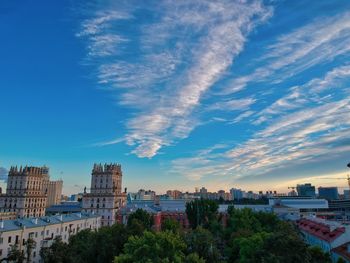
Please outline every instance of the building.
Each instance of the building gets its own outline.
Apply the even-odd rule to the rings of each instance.
[[[297,190],[298,196],[307,196],[315,198],[316,196],[315,186],[313,186],[309,183],[305,183],[307,184],[298,184],[296,188]]]
[[[17,167],[11,167],[8,176],[6,194],[0,194],[0,207],[3,212],[16,212],[19,217],[39,217],[45,215],[45,209],[47,205],[47,187],[49,180],[49,168],[44,166],[42,167],[29,167],[27,166],[18,168]]]
[[[50,206],[59,204],[61,201],[62,191],[63,185],[63,181],[61,180],[57,180],[59,181],[50,181],[48,182],[47,191],[47,207],[51,207]]]
[[[111,225],[115,223],[118,210],[125,205],[126,197],[126,188],[124,194],[122,191],[122,174],[121,165],[117,164],[107,164],[103,165],[99,164],[95,164],[92,170],[91,184],[90,193],[87,193],[85,188],[84,190],[83,201],[83,211],[90,213],[96,213],[101,215],[101,225]]]
[[[65,214],[73,213],[77,213],[82,211],[81,202],[70,201],[66,201],[56,205],[51,206],[46,209],[46,215]]]
[[[136,200],[155,200],[156,195],[155,191],[149,190],[140,189],[135,195],[134,198]]]
[[[233,200],[239,200],[243,198],[243,193],[241,189],[232,188],[230,191],[231,196]]]
[[[346,189],[344,189],[343,194],[344,195],[344,199],[350,199],[350,190]]]
[[[319,246],[323,251],[331,254],[333,249],[338,247],[350,241],[350,226],[342,224],[332,221],[327,221],[322,219],[314,218],[304,218],[297,221],[297,225],[299,229],[303,235],[305,241],[310,245],[315,246]]]
[[[182,192],[178,190],[168,190],[166,193],[167,196],[171,199],[180,199],[182,195]]]
[[[32,252],[29,262],[37,263],[41,262],[40,253],[40,249],[43,247],[49,247],[57,236],[61,237],[63,242],[67,243],[70,236],[74,235],[80,231],[86,229],[98,229],[100,225],[101,216],[93,215],[77,213],[77,214],[62,215],[34,218],[25,218],[13,220],[6,220],[0,221],[0,260],[6,258],[10,250],[12,245],[17,245],[19,250],[25,251],[26,249],[25,242],[30,238],[34,240],[36,244]]]
[[[336,187],[319,187],[318,190],[319,198],[323,198],[329,200],[335,200],[339,199],[338,188]]]
[[[333,249],[332,248],[331,254],[333,263],[334,262],[338,262],[339,258],[341,258],[343,259],[345,263],[350,263],[350,242],[348,242],[344,244]]]

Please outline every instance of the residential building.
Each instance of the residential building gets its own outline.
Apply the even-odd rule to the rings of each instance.
[[[350,226],[342,224],[337,222],[324,220],[317,218],[303,218],[298,221],[297,225],[299,229],[303,235],[305,241],[310,245],[315,246],[319,246],[323,251],[331,254],[333,249],[338,247],[350,241]]]
[[[63,186],[63,181],[61,180],[57,180],[59,181],[50,181],[48,182],[47,191],[47,207],[51,207],[50,206],[59,204],[61,201],[62,192]]]
[[[18,168],[17,167],[11,167],[9,171],[6,192],[6,194],[0,194],[0,207],[2,212],[16,212],[19,217],[39,217],[45,215],[45,209],[47,205],[47,187],[49,180],[49,168],[45,166],[41,167],[29,167],[27,166]]]
[[[49,247],[57,236],[61,237],[63,242],[67,243],[70,236],[74,235],[80,231],[86,229],[99,229],[101,222],[101,217],[97,215],[86,214],[76,213],[78,214],[61,215],[33,218],[25,218],[13,220],[4,220],[0,221],[0,260],[6,258],[11,248],[11,245],[17,245],[19,250],[26,252],[25,242],[30,238],[35,241],[35,245],[28,262],[38,263],[41,262],[40,253],[40,249],[43,247]]]
[[[338,188],[336,187],[319,187],[318,190],[318,194],[319,198],[323,198],[329,200],[335,200],[339,199]]]
[[[125,205],[126,199],[126,189],[122,193],[122,174],[121,165],[117,164],[107,164],[103,165],[99,164],[95,164],[92,170],[91,184],[90,193],[86,193],[86,188],[84,189],[83,202],[82,206],[84,212],[92,213],[96,213],[101,215],[101,225],[111,225],[115,223],[118,210]]]
[[[313,186],[309,183],[305,183],[307,184],[298,184],[296,188],[298,193],[298,196],[308,196],[313,198],[317,197],[316,196],[315,186]]]
[[[233,200],[239,200],[243,198],[243,193],[241,189],[232,188],[230,191],[231,196]]]
[[[339,258],[341,258],[343,259],[345,263],[350,263],[350,242],[348,242],[342,245],[332,249],[331,254],[333,263],[334,262],[338,262]]]

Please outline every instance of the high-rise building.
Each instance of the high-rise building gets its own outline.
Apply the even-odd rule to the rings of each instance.
[[[82,208],[85,212],[96,213],[101,215],[101,225],[111,225],[115,223],[118,210],[125,205],[126,199],[126,189],[124,193],[122,191],[122,174],[121,165],[117,164],[107,164],[103,165],[99,164],[94,164],[92,171],[90,194],[86,192],[86,188],[84,189],[83,202]]]
[[[0,206],[3,212],[16,212],[18,217],[37,217],[44,216],[47,203],[47,187],[49,180],[49,168],[44,166],[42,167],[29,167],[27,166],[18,168],[17,167],[11,167],[8,176],[6,194],[0,194]]]
[[[239,200],[243,198],[243,193],[241,189],[232,188],[230,191],[231,197],[234,200]]]
[[[47,187],[47,196],[48,194],[47,201],[47,207],[51,207],[49,206],[60,204],[61,200],[63,184],[63,181],[61,180],[57,180],[59,181],[49,181]]]
[[[346,189],[345,188],[343,193],[344,195],[344,199],[350,199],[350,190]]]
[[[298,184],[296,188],[298,193],[298,196],[303,196],[316,197],[316,195],[315,186],[313,186],[309,183],[305,183],[307,184]]]
[[[319,198],[323,198],[329,200],[335,200],[339,199],[338,190],[338,188],[336,187],[320,187],[318,188]]]

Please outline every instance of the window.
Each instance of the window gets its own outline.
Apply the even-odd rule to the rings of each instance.
[[[46,233],[46,235],[49,235],[49,230],[47,230]]]
[[[0,244],[3,244],[3,238],[1,236],[0,240]]]
[[[9,236],[8,239],[8,243],[11,243],[11,236]]]

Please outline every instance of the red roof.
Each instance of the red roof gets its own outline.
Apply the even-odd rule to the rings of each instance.
[[[322,223],[306,219],[302,219],[297,222],[299,228],[304,231],[320,239],[324,240],[328,242],[332,242],[340,236],[345,233],[345,227],[339,227],[332,230],[331,229],[329,225]]]
[[[347,248],[350,244],[350,242],[346,243],[331,250],[335,253],[336,253],[341,256],[347,260],[350,260],[350,253],[349,253]]]

